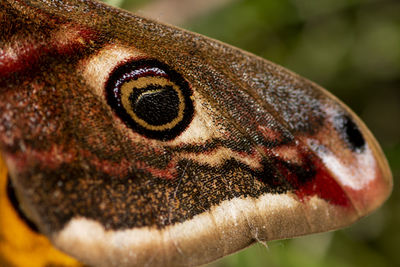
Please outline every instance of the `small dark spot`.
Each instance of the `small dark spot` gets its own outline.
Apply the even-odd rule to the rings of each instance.
[[[13,185],[12,185],[10,177],[8,177],[7,180],[7,196],[10,202],[17,213],[20,219],[25,222],[28,227],[34,232],[39,233],[39,229],[38,228],[23,212],[21,208],[14,189]]]
[[[357,125],[354,122],[348,115],[341,115],[336,117],[335,117],[334,121],[335,125],[335,128],[339,131],[343,138],[346,142],[351,150],[354,151],[358,152],[362,152],[365,147],[365,140]]]

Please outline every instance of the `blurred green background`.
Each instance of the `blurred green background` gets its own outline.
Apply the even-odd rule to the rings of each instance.
[[[181,25],[185,28],[225,42],[249,51],[286,67],[318,83],[332,92],[346,103],[363,119],[380,143],[390,163],[394,177],[394,193],[381,209],[347,229],[290,240],[268,242],[268,247],[257,245],[208,265],[213,267],[264,266],[400,266],[400,194],[397,181],[400,175],[400,1],[396,0],[238,0],[233,0],[228,3],[210,11],[192,17]],[[152,1],[140,0],[112,0],[113,4],[135,11],[145,7]]]

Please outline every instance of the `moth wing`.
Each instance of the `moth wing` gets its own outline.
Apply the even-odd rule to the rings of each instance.
[[[203,264],[241,249],[256,241],[285,238],[335,229],[349,224],[380,206],[390,193],[392,185],[390,169],[376,140],[354,113],[328,92],[311,82],[281,67],[251,54],[202,36],[146,19],[91,1],[51,2],[5,2],[2,9],[14,14],[16,27],[7,23],[2,36],[9,36],[12,29],[17,31],[4,42],[0,102],[0,144],[14,187],[27,215],[56,246],[87,264],[98,266],[175,266]],[[154,111],[159,117],[147,116],[140,102],[150,95],[155,106]],[[109,96],[116,98],[123,111],[118,111]],[[171,97],[166,105],[157,95]],[[167,111],[178,114],[171,121]]]

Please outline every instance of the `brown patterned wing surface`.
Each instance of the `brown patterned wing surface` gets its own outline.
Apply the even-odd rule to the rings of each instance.
[[[202,264],[239,250],[256,241],[284,238],[334,229],[350,224],[380,206],[390,193],[392,184],[390,170],[381,149],[370,132],[354,113],[336,98],[317,85],[279,66],[238,49],[200,35],[142,18],[97,2],[96,1],[1,1],[0,7],[0,148],[9,172],[12,184],[24,213],[55,246],[85,263],[97,266],[177,266]]]

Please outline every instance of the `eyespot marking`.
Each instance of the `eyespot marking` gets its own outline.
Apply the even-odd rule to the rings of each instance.
[[[153,59],[140,59],[125,63],[114,70],[106,84],[106,94],[108,103],[127,126],[146,137],[165,141],[172,140],[184,131],[192,120],[194,111],[192,97],[192,92],[186,80],[178,73],[170,68],[165,64]]]
[[[364,150],[365,146],[366,143],[364,138],[358,127],[351,118],[347,115],[339,115],[334,118],[335,127],[339,132],[342,136],[352,151],[361,152]]]

